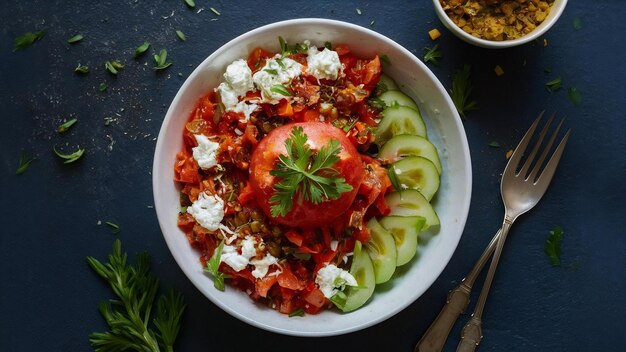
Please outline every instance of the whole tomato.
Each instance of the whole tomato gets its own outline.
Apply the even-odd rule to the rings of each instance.
[[[358,152],[345,135],[343,131],[331,125],[320,122],[303,122],[284,125],[273,130],[261,140],[252,155],[249,171],[250,175],[250,184],[255,194],[257,202],[266,214],[276,222],[290,226],[303,228],[310,227],[318,227],[329,223],[347,210],[353,201],[364,177],[364,167]],[[334,139],[339,142],[341,149],[339,155],[340,160],[331,167],[340,173],[339,177],[343,177],[346,183],[352,186],[352,190],[341,194],[339,198],[332,200],[326,199],[317,204],[305,200],[297,194],[293,201],[293,207],[283,216],[272,217],[270,199],[275,192],[274,185],[282,180],[269,173],[274,169],[280,155],[287,155],[285,141],[290,137],[292,130],[297,127],[302,127],[304,132],[307,136],[307,144],[314,153]]]

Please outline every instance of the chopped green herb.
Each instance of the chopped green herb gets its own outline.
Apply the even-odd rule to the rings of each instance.
[[[376,86],[376,95],[380,96],[380,95],[389,90],[386,84],[381,80]]]
[[[120,232],[120,226],[112,222],[108,221],[107,221],[104,223],[113,229],[113,233],[117,233]]]
[[[392,164],[387,171],[388,171],[388,176],[392,184],[392,185],[397,192],[402,192],[403,190],[402,186],[399,182],[398,178],[397,177],[397,173],[394,166]]]
[[[270,171],[270,175],[277,177],[281,181],[274,185],[274,193],[270,199],[272,216],[284,216],[292,210],[293,201],[309,201],[317,205],[327,199],[338,199],[341,194],[352,190],[352,186],[346,182],[333,167],[340,159],[338,155],[342,148],[338,140],[332,139],[317,151],[311,150],[306,142],[308,138],[302,127],[296,127],[291,130],[290,136],[285,142],[287,154],[280,155],[274,169]]]
[[[171,62],[167,62],[167,51],[166,49],[162,49],[159,53],[154,55],[154,60],[156,64],[157,65],[153,68],[156,70],[162,70],[167,68],[173,64]]]
[[[88,66],[82,65],[79,63],[75,69],[74,71],[81,74],[85,74],[89,73],[89,69]]]
[[[59,134],[60,133],[64,133],[72,126],[77,122],[77,118],[73,118],[69,120],[60,125],[57,130]]]
[[[284,85],[280,84],[274,84],[269,90],[275,93],[280,94],[284,96],[292,96],[292,94]]]
[[[154,307],[155,300],[159,287],[159,280],[150,270],[150,256],[145,252],[137,255],[135,267],[128,263],[128,255],[121,250],[121,243],[118,238],[114,243],[112,252],[108,257],[108,262],[103,263],[92,257],[87,257],[87,262],[92,269],[108,283],[118,298],[105,301],[100,304],[99,310],[111,330],[104,332],[94,332],[89,335],[89,341],[96,352],[117,351],[132,349],[138,351],[174,351],[173,346],[180,330],[181,319],[186,307],[182,295],[170,289],[159,297]],[[150,312],[155,312],[153,320]]]
[[[387,54],[379,54],[379,57],[382,63],[386,65],[391,65],[391,61]]]
[[[116,69],[117,70],[123,69],[124,67],[125,66],[118,61],[116,60],[112,61],[111,62],[112,67]]]
[[[359,15],[363,14],[362,13],[360,9],[358,8],[356,8],[356,13]]]
[[[576,106],[580,105],[582,98],[580,91],[575,87],[570,87],[568,90],[568,98],[572,103],[572,104]]]
[[[176,30],[176,34],[181,41],[186,41],[186,37],[184,33],[182,31],[178,30]]]
[[[45,36],[46,30],[35,32],[28,32],[15,38],[14,43],[14,47],[13,52],[24,49],[36,41],[39,40]]]
[[[332,50],[333,47],[331,42],[330,41],[326,41],[324,44],[324,47],[330,50]]]
[[[578,30],[582,29],[582,22],[580,18],[579,17],[575,17],[573,20],[573,26],[574,30],[578,31]]]
[[[30,158],[23,150],[20,154],[19,164],[17,169],[16,171],[16,175],[20,175],[24,173],[28,168],[34,159],[35,158]]]
[[[84,38],[83,35],[79,34],[77,34],[67,40],[67,43],[72,44],[77,43],[83,39]]]
[[[180,209],[180,213],[184,213],[183,214],[187,212],[187,208],[189,207],[186,206],[181,206]]]
[[[305,316],[305,312],[303,308],[298,308],[300,309],[295,310],[288,315],[290,317],[301,316]]]
[[[221,14],[218,10],[212,7],[210,7],[210,10],[215,14],[218,16],[222,15]]]
[[[69,154],[63,154],[56,150],[56,147],[53,147],[53,150],[56,155],[62,159],[65,159],[64,164],[68,164],[74,162],[80,158],[84,153],[86,149],[81,149],[79,148],[76,152]]]
[[[556,91],[560,89],[562,85],[561,76],[550,81],[545,83],[545,85],[546,89],[550,92],[552,92]]]
[[[470,80],[471,72],[471,66],[466,64],[462,68],[456,72],[453,77],[452,88],[450,91],[452,100],[460,115],[465,119],[465,112],[478,109],[478,105],[476,101],[469,101],[472,91],[471,78]]]
[[[387,107],[385,101],[377,97],[376,98],[372,98],[368,100],[369,105],[379,110],[383,110]]]
[[[213,276],[214,287],[221,291],[225,291],[225,284],[224,280],[231,277],[219,271],[219,267],[221,262],[221,256],[224,245],[223,239],[215,250],[213,256],[207,262],[206,269],[205,267],[204,272],[208,273]]]
[[[193,0],[184,0],[184,1],[189,8],[193,8],[197,5],[195,5],[195,1]]]
[[[281,55],[284,57],[288,56],[292,54],[302,53],[306,53],[309,47],[305,44],[297,43],[293,45],[288,45],[286,41],[280,35],[279,37],[279,43],[281,50]]]
[[[549,235],[545,243],[544,247],[544,251],[549,258],[550,262],[553,266],[559,266],[561,262],[560,260],[561,248],[561,243],[563,239],[564,235],[562,228],[557,226],[553,230],[549,232]]]
[[[500,143],[496,141],[493,141],[489,143],[488,146],[494,148],[500,148],[501,146],[501,144]]]
[[[108,88],[107,84],[103,82],[99,84],[99,91],[103,92],[104,91]]]
[[[144,42],[144,43],[136,48],[135,52],[134,57],[137,58],[146,53],[150,46],[150,43],[148,42]]]
[[[118,70],[115,68],[111,62],[112,61],[106,61],[105,63],[105,67],[108,72],[114,75],[116,75],[118,74]]]
[[[269,73],[273,75],[278,75],[278,71],[275,69],[264,69],[264,71]]]
[[[436,44],[431,48],[426,47],[424,50],[424,62],[427,63],[431,62],[435,65],[439,65],[439,59],[443,57],[442,53],[438,50],[439,44]]]

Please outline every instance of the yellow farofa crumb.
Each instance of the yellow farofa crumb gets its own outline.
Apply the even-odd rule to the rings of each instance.
[[[435,28],[435,29],[430,30],[428,33],[431,39],[431,40],[435,40],[439,38],[441,35],[441,34],[439,30]]]
[[[513,150],[511,149],[507,151],[505,155],[506,159],[508,159],[512,156],[513,152]]]
[[[497,76],[502,76],[504,73],[504,71],[500,65],[496,65],[494,69],[495,72]]]
[[[544,21],[548,15],[554,0],[439,0],[442,7],[450,19],[460,28],[469,34],[478,38],[496,41],[510,40],[519,38],[531,32]]]

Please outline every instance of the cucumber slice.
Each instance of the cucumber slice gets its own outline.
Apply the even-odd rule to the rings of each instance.
[[[342,307],[338,307],[344,312],[350,312],[360,307],[366,303],[373,294],[375,287],[375,276],[372,262],[367,252],[362,248],[362,244],[356,240],[353,255],[352,264],[350,270],[350,274],[357,280],[358,287],[348,286],[343,290],[347,297],[345,303]]]
[[[405,134],[416,135],[426,137],[426,127],[419,111],[413,109],[405,106],[396,106],[386,108],[382,113],[383,117],[375,131],[375,141],[380,147],[388,140],[397,135]]]
[[[419,111],[417,104],[409,96],[398,90],[390,90],[377,97],[386,103],[385,104],[390,107],[397,105],[409,107],[415,110]]]
[[[424,137],[412,135],[397,135],[387,141],[380,149],[377,158],[386,163],[392,163],[408,156],[421,156],[430,160],[435,166],[439,174],[441,174],[442,170],[441,164],[436,147]]]
[[[417,251],[418,241],[418,234],[424,225],[426,220],[424,217],[418,216],[385,216],[379,220],[380,225],[390,232],[395,241],[397,252],[397,261],[396,265],[399,266],[406,264],[414,257]]]
[[[386,201],[391,210],[388,215],[405,216],[420,216],[424,217],[426,221],[422,230],[426,230],[430,227],[440,225],[440,221],[432,206],[418,190],[408,189],[401,192],[394,192],[385,196]]]
[[[378,84],[385,87],[387,89],[383,92],[390,91],[399,90],[399,88],[395,81],[390,77],[384,74],[381,74],[380,79]]]
[[[397,252],[395,242],[393,237],[386,229],[381,226],[375,218],[371,218],[366,225],[372,238],[364,245],[372,261],[374,271],[376,284],[380,284],[389,280],[393,274],[397,265]]]
[[[395,172],[399,184],[404,187],[418,190],[429,202],[440,187],[440,176],[434,164],[429,160],[423,157],[417,156],[407,157],[392,164],[392,167]]]

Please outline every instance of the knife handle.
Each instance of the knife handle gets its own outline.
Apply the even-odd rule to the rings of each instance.
[[[461,313],[463,313],[469,302],[471,288],[462,283],[454,289],[448,294],[446,302],[439,314],[417,344],[413,352],[441,352],[451,330]]]

